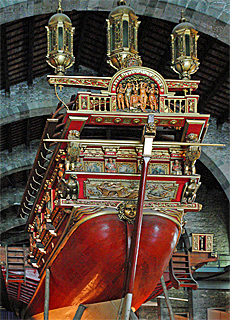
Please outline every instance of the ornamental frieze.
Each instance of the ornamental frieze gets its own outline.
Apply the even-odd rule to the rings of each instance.
[[[84,183],[84,194],[86,198],[91,199],[99,198],[116,199],[138,199],[139,181],[131,180],[133,181],[121,181],[116,179],[112,179],[109,181],[104,181],[96,179],[88,179]],[[168,182],[156,181],[152,182],[148,181],[146,188],[145,200],[162,201],[170,201],[175,199],[177,192],[178,188],[178,184],[175,182]]]

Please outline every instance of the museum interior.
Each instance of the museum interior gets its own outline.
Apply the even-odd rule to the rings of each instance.
[[[162,282],[162,290],[144,302],[124,319],[155,320],[179,319],[202,320],[230,320],[230,241],[229,200],[230,196],[229,153],[229,81],[230,5],[227,0],[149,0],[143,1],[129,0],[125,1],[105,0],[7,0],[0,3],[1,61],[0,135],[1,159],[0,164],[1,178],[0,219],[1,307],[1,319],[26,319],[25,314],[18,311],[30,300],[19,300],[23,291],[32,299],[32,294],[39,285],[39,280],[33,281],[29,285],[25,276],[17,280],[10,280],[8,268],[10,263],[10,250],[23,252],[23,258],[17,257],[16,265],[23,262],[23,268],[36,265],[34,257],[28,255],[31,242],[30,233],[34,233],[31,217],[22,210],[22,199],[26,199],[25,192],[30,192],[31,171],[36,170],[35,162],[38,156],[37,150],[41,148],[40,141],[47,123],[59,110],[61,105],[67,106],[69,112],[80,94],[87,93],[90,89],[62,84],[54,87],[47,80],[47,75],[54,75],[56,70],[50,66],[54,63],[47,52],[47,46],[53,43],[47,36],[52,28],[51,17],[57,13],[69,16],[72,40],[72,54],[75,58],[65,72],[66,77],[76,79],[98,79],[114,79],[117,71],[113,67],[114,61],[111,57],[108,64],[109,41],[116,43],[116,39],[108,39],[107,34],[116,9],[123,10],[123,14],[132,18],[138,16],[138,39],[138,59],[135,50],[134,62],[130,60],[131,69],[140,65],[138,60],[141,57],[143,67],[154,70],[152,74],[161,76],[168,83],[182,78],[172,67],[172,31],[182,21],[187,21],[193,25],[199,36],[197,43],[197,58],[199,63],[195,74],[188,77],[190,83],[199,83],[194,94],[198,96],[197,113],[205,116],[210,115],[203,141],[202,151],[196,159],[196,174],[200,175],[199,190],[197,186],[196,202],[202,205],[194,212],[189,209],[183,219],[183,228],[192,253],[193,239],[199,237],[202,249],[208,257],[200,266],[191,267],[193,282],[199,285],[195,287],[184,285],[169,285],[165,292]],[[84,139],[94,139],[94,133],[100,140],[113,139],[113,129],[104,126],[102,131],[94,125],[92,134],[84,129]],[[126,139],[132,140],[133,127],[122,127],[119,140]],[[78,308],[75,316],[55,316],[48,319],[94,319],[78,315]],[[165,128],[166,144],[170,143],[172,127]],[[103,170],[114,173],[109,167],[110,159],[105,156],[106,164]],[[88,96],[100,93],[98,83]],[[204,250],[207,239],[211,239],[211,250]],[[93,192],[88,184],[84,183],[84,192]],[[52,285],[49,290],[50,298],[57,288]],[[12,307],[12,298],[19,301],[16,307]],[[77,115],[73,113],[69,118],[76,122]],[[31,317],[31,319],[47,319],[44,311],[44,317]],[[189,87],[183,90],[185,97],[189,92]],[[175,127],[175,140],[180,129]],[[169,171],[159,173],[169,177]],[[161,116],[161,112],[155,112],[154,117]],[[105,121],[101,115],[96,122]],[[116,155],[117,167],[121,161]],[[58,153],[57,157],[64,158],[64,154]],[[145,111],[140,99],[141,111]],[[79,101],[78,107],[85,111]],[[178,113],[173,115],[177,122]],[[116,157],[112,154],[111,164]],[[87,145],[82,149],[86,154]],[[65,278],[64,272],[58,276]],[[118,29],[119,23],[112,26]],[[159,135],[164,136],[163,128]],[[36,193],[28,194],[35,198]],[[103,316],[99,317],[95,319],[104,320]],[[48,165],[50,172],[54,168]],[[191,125],[193,120],[186,120]],[[146,267],[143,263],[143,274]],[[100,92],[105,94],[105,88]],[[81,290],[88,290],[87,286]],[[117,124],[120,118],[116,118]]]

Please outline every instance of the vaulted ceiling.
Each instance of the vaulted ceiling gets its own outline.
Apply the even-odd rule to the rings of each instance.
[[[25,81],[31,86],[34,78],[53,72],[46,62],[46,26],[51,14],[43,14],[45,15],[33,16],[1,25],[1,40],[2,44],[1,65],[1,89],[4,89],[6,93],[10,93],[10,86]],[[229,120],[229,46],[226,44],[206,34],[199,32],[200,37],[198,41],[198,56],[200,63],[200,67],[197,73],[191,79],[199,79],[201,82],[196,93],[200,95],[198,107],[198,111],[202,113],[208,113],[215,117],[220,124]],[[75,66],[73,71],[76,75],[80,64],[94,70],[98,76],[109,76],[113,75],[115,71],[106,62],[106,24],[105,20],[108,16],[108,12],[73,11],[71,12],[64,12],[70,17],[75,28],[74,43],[74,54],[76,58]],[[167,79],[179,77],[170,69],[170,35],[175,23],[150,17],[142,16],[140,18],[141,24],[139,30],[139,52],[142,58],[144,66],[152,68],[159,72]]]

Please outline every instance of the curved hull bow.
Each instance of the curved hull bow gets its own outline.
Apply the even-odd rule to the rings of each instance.
[[[124,294],[130,244],[133,226],[120,220],[113,210],[109,211],[102,210],[101,212],[83,218],[74,224],[58,247],[55,253],[51,258],[48,266],[51,272],[50,283],[50,300],[49,304],[50,310],[83,304],[90,304],[114,300],[122,298]],[[134,287],[132,307],[137,310],[141,305],[151,294],[168,264],[171,256],[176,245],[180,230],[179,224],[165,215],[154,212],[144,213],[137,268]],[[43,274],[38,288],[28,307],[29,314],[32,315],[43,312],[45,288],[45,275]]]

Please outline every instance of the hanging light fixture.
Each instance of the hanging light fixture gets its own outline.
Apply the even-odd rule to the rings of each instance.
[[[48,45],[47,50],[47,60],[46,60],[49,65],[55,69],[55,73],[62,75],[64,74],[66,69],[72,66],[75,60],[73,53],[73,36],[75,28],[73,28],[70,18],[66,15],[62,13],[61,0],[59,0],[59,4],[57,13],[55,14],[49,19],[48,26],[46,26],[47,32],[47,41]]]
[[[198,70],[199,66],[197,55],[197,41],[199,37],[194,27],[191,23],[187,22],[186,18],[183,17],[183,11],[182,9],[180,22],[173,30],[171,36],[172,58],[172,69],[177,73],[178,73],[181,79],[190,79],[192,74],[194,74]]]
[[[112,10],[107,20],[107,36],[108,44],[107,55],[109,59],[108,63],[116,69],[119,69],[132,66],[139,66],[143,64],[140,57],[138,54],[138,28],[140,23],[134,11],[130,7],[126,6],[126,2],[123,0],[117,2],[117,7]]]

